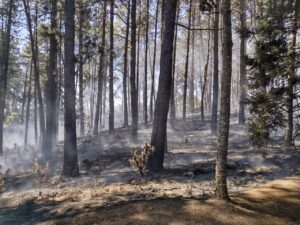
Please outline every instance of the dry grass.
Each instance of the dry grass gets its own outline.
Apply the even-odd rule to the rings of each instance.
[[[155,200],[134,202],[97,209],[91,210],[85,213],[81,213],[71,219],[62,220],[53,224],[80,224],[133,225],[135,224],[148,225],[162,224],[167,225],[224,225],[276,225],[299,224],[300,220],[300,176],[286,179],[269,183],[260,188],[252,188],[242,192],[232,194],[232,203],[227,203],[215,200],[202,201],[198,200],[166,199]]]

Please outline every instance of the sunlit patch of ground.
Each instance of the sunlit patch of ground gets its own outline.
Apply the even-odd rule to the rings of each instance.
[[[259,188],[253,188],[240,192],[232,193],[232,203],[225,203],[220,201],[212,200],[203,201],[199,200],[183,199],[159,199],[147,201],[131,202],[124,204],[100,208],[91,208],[86,212],[80,213],[71,218],[63,219],[56,221],[49,222],[43,224],[103,224],[107,225],[146,224],[152,225],[156,224],[175,225],[200,225],[204,224],[211,225],[276,225],[299,224],[300,220],[300,177],[292,177],[281,180],[273,181]]]

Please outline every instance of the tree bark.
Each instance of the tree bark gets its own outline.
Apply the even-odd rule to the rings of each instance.
[[[147,85],[148,79],[147,80],[148,74],[148,42],[149,36],[148,32],[149,28],[149,0],[146,0],[146,19],[145,38],[145,52],[144,77],[144,85],[143,100],[144,118],[144,122],[146,126],[148,122],[148,93],[147,95],[148,89],[148,83]]]
[[[189,107],[190,113],[194,113],[195,109],[194,102],[194,68],[195,50],[195,30],[193,30],[192,33],[192,51],[191,74],[189,82]],[[192,13],[192,26],[195,27],[195,9],[193,6]]]
[[[246,0],[240,0],[241,13],[240,14],[240,27],[241,31],[240,38],[240,89],[239,110],[239,124],[245,124],[245,105],[246,89],[246,85],[245,80],[246,82],[246,64],[245,60],[246,54],[246,16],[245,7],[247,3]]]
[[[208,35],[207,50],[206,63],[204,69],[204,78],[201,93],[201,104],[200,102],[201,120],[203,121],[205,120],[204,115],[204,100],[206,88],[207,84],[208,70],[210,54],[210,44],[211,32],[209,31]],[[209,28],[210,26],[210,14],[209,16]]]
[[[165,9],[164,16],[165,14],[163,40],[161,49],[160,66],[160,71],[158,91],[157,95],[160,97],[156,99],[154,117],[151,140],[151,144],[154,148],[154,151],[150,157],[147,166],[148,170],[152,172],[157,172],[163,169],[164,155],[166,147],[166,139],[167,135],[166,130],[169,105],[171,91],[172,73],[173,47],[174,41],[174,37],[176,10],[176,0],[166,0]]]
[[[187,50],[186,54],[185,69],[184,78],[184,82],[183,105],[183,119],[185,122],[186,118],[186,106],[187,92],[188,74],[189,57],[190,45],[190,30],[188,30],[187,42],[187,46],[186,50]],[[192,0],[190,0],[189,6],[189,10],[188,25],[190,28],[191,24],[191,18],[192,4]]]
[[[216,0],[215,16],[214,21],[214,41],[213,39],[214,45],[213,43],[214,58],[213,67],[214,65],[213,72],[213,97],[212,104],[211,125],[211,132],[214,136],[215,135],[217,134],[218,126],[218,121],[217,123],[218,118],[217,114],[218,110],[219,89],[219,30],[218,32],[219,24],[219,0]]]
[[[83,48],[83,26],[84,20],[83,5],[81,1],[80,0],[79,11],[79,26],[78,35],[78,39],[79,63],[79,67],[78,71],[79,79],[79,110],[80,130],[80,135],[83,136],[85,131],[84,130],[85,126],[84,125],[85,118],[84,112],[83,93]]]
[[[127,6],[128,9],[127,14],[126,29],[125,40],[125,44],[124,49],[125,47],[124,56],[124,65],[123,84],[123,97],[124,113],[123,111],[124,117],[124,121],[123,126],[126,127],[128,126],[128,103],[127,90],[127,86],[128,68],[128,55],[129,37],[130,19],[130,0],[129,0]]]
[[[158,21],[159,6],[159,2],[157,2],[156,12],[155,17],[155,23],[154,40],[154,49],[153,58],[152,81],[151,85],[150,104],[150,120],[153,121],[153,113],[154,97],[155,93],[154,92],[155,82],[155,78],[156,60],[156,55],[157,39]]]
[[[107,2],[108,1],[104,0],[103,12],[102,31],[101,43],[100,52],[100,56],[98,74],[98,81],[97,98],[96,109],[94,127],[94,134],[97,135],[99,130],[99,119],[101,119],[101,118],[100,112],[102,107],[102,103],[103,95],[102,97],[103,89],[103,81],[105,73],[104,72],[104,61],[105,55],[106,35],[106,14],[107,6]]]
[[[291,70],[290,68],[290,73],[288,77],[287,98],[287,122],[286,133],[285,138],[286,144],[291,145],[293,144],[293,131],[294,107],[293,103],[294,97],[294,88],[296,72],[295,68],[292,66]],[[291,60],[292,60],[291,64],[294,65],[296,64],[296,57],[295,57],[297,42],[297,35],[298,19],[300,22],[300,17],[299,19],[300,13],[300,0],[295,0],[293,20],[292,29],[292,39],[290,47]]]
[[[8,76],[9,58],[10,50],[11,34],[12,16],[13,4],[13,0],[9,0],[9,6],[7,18],[7,27],[6,31],[5,40],[3,40],[4,45],[3,58],[3,65],[0,65],[3,69],[1,67],[0,82],[0,156],[4,155],[3,154],[3,134],[4,118],[5,102]]]
[[[179,26],[175,25],[175,29],[174,46],[173,56],[172,75],[171,91],[170,104],[170,123],[173,129],[175,126],[176,115],[176,111],[175,92],[175,71],[176,61],[177,45],[178,27]],[[178,7],[177,5],[176,14],[176,24],[177,24],[179,20],[180,8],[180,1],[177,1]]]
[[[76,125],[75,92],[75,58],[74,54],[75,38],[75,4],[74,0],[65,0],[65,44],[64,46],[65,56],[64,73],[65,71],[64,90],[64,105],[65,109],[64,116],[64,125],[65,129],[64,138],[64,159],[63,170],[62,174],[67,177],[75,177],[79,175],[78,161],[77,148],[76,129]]]
[[[26,149],[28,141],[28,131],[30,116],[30,107],[32,95],[32,77],[33,75],[32,70],[33,64],[31,59],[30,65],[29,80],[28,84],[27,101],[26,110],[25,127],[24,144],[24,149]]]
[[[113,70],[114,56],[114,41],[113,37],[114,33],[114,0],[111,0],[110,9],[110,57],[109,76],[109,132],[112,133],[114,132],[114,88],[113,86],[114,82],[114,74]]]
[[[130,78],[131,98],[131,112],[132,116],[131,127],[131,133],[133,137],[137,137],[138,114],[138,96],[136,82],[136,0],[132,0],[131,13],[131,51],[130,72]]]
[[[50,42],[49,61],[47,79],[45,87],[45,92],[46,96],[45,100],[46,106],[46,122],[45,145],[45,158],[48,159],[52,158],[52,150],[54,142],[55,129],[56,119],[56,102],[57,86],[56,82],[57,74],[57,63],[58,43],[56,39],[57,27],[57,0],[51,0],[51,27]]]
[[[45,122],[44,107],[43,102],[41,89],[40,80],[39,68],[38,61],[37,40],[34,39],[34,35],[33,35],[31,18],[29,2],[26,1],[28,0],[23,0],[24,7],[28,26],[29,34],[31,45],[32,56],[33,62],[35,86],[36,89],[37,99],[39,106],[39,113],[40,127],[42,142],[43,148],[44,146],[45,126]],[[37,28],[35,31],[37,36]]]
[[[222,57],[223,73],[222,72],[221,90],[220,115],[218,143],[217,158],[216,163],[215,182],[216,186],[215,195],[217,199],[228,200],[229,198],[227,187],[227,164],[228,142],[229,131],[230,117],[230,97],[232,69],[232,45],[231,10],[231,5],[230,0],[223,0],[222,3],[223,27]]]

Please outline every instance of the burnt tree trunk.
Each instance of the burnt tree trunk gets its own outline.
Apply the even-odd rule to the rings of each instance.
[[[158,91],[157,95],[160,97],[156,99],[154,117],[151,140],[151,144],[154,148],[154,151],[150,157],[146,167],[152,172],[157,172],[163,169],[164,155],[166,148],[166,139],[167,135],[166,131],[167,121],[171,91],[172,73],[173,46],[174,40],[174,36],[176,13],[176,0],[166,0],[165,9],[163,42],[162,42],[160,62],[160,71]]]
[[[110,9],[110,54],[109,59],[110,57],[109,76],[109,132],[112,133],[114,132],[114,88],[113,83],[114,85],[114,74],[113,70],[114,58],[114,38],[113,40],[114,32],[114,0],[111,0]]]
[[[57,28],[57,0],[51,0],[51,29],[52,33],[50,35],[50,44],[49,59],[47,79],[45,87],[45,92],[46,96],[45,100],[46,106],[46,120],[45,143],[45,158],[48,159],[52,158],[52,151],[55,132],[56,116],[56,102],[57,86],[56,82],[57,74],[57,63],[58,43],[56,38]]]
[[[79,175],[78,161],[77,146],[76,129],[76,125],[75,92],[75,58],[74,54],[75,38],[75,4],[74,0],[65,0],[65,41],[64,47],[65,57],[64,72],[65,76],[64,85],[64,105],[65,109],[64,114],[64,125],[65,129],[64,136],[64,157],[63,170],[62,174],[67,177],[75,177]]]
[[[125,47],[124,56],[124,65],[123,84],[123,107],[124,113],[123,111],[124,117],[124,121],[123,126],[126,127],[128,126],[128,105],[127,86],[128,68],[128,55],[129,37],[130,19],[130,0],[129,0],[127,6],[128,7],[126,25],[125,44],[124,49]]]
[[[135,137],[137,136],[138,114],[138,95],[137,91],[136,74],[136,0],[132,0],[131,13],[131,50],[130,71],[130,78],[131,98],[131,115],[132,113],[131,130],[132,136]]]
[[[211,125],[211,133],[215,135],[217,134],[218,126],[218,121],[217,123],[218,118],[217,114],[218,110],[219,89],[219,30],[218,32],[219,24],[219,0],[216,0],[215,16],[214,21],[213,30],[214,28],[213,35],[214,36],[213,43],[213,53],[214,57],[213,68],[213,95],[212,104]]]

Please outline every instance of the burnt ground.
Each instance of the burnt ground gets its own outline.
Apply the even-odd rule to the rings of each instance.
[[[261,148],[250,147],[246,127],[235,124],[231,125],[228,161],[228,186],[234,202],[226,206],[211,199],[214,189],[214,169],[216,153],[217,137],[210,135],[209,124],[196,121],[189,121],[184,123],[179,121],[175,130],[168,129],[168,151],[165,158],[165,170],[160,174],[153,176],[147,176],[139,183],[139,176],[136,169],[130,163],[132,152],[150,138],[151,129],[143,127],[139,132],[139,141],[133,142],[130,138],[130,128],[122,128],[117,130],[116,134],[110,135],[106,132],[101,132],[99,136],[87,136],[78,138],[78,147],[81,177],[74,179],[65,179],[60,177],[62,162],[62,144],[58,144],[54,159],[50,167],[51,175],[43,185],[34,183],[32,176],[32,161],[27,160],[25,165],[6,168],[4,192],[1,197],[0,212],[0,224],[121,224],[202,224],[227,224],[287,224],[287,221],[293,223],[300,219],[292,213],[299,208],[299,189],[295,190],[295,184],[299,187],[300,167],[300,153],[296,148],[285,146],[282,137],[274,137],[268,146]],[[276,209],[292,209],[286,220],[281,218],[287,215],[277,217],[272,223],[264,223],[254,220],[248,223],[238,221],[229,223],[230,211],[239,213],[242,220],[252,214],[269,221],[270,212],[263,211],[263,198],[267,201],[276,197],[280,198],[272,207]],[[224,210],[223,217],[214,220],[203,213],[212,211],[216,214]],[[275,193],[279,192],[278,196],[270,196],[270,192]],[[256,196],[262,189],[264,194]],[[125,215],[136,215],[135,219]],[[93,218],[89,223],[88,217]]]

